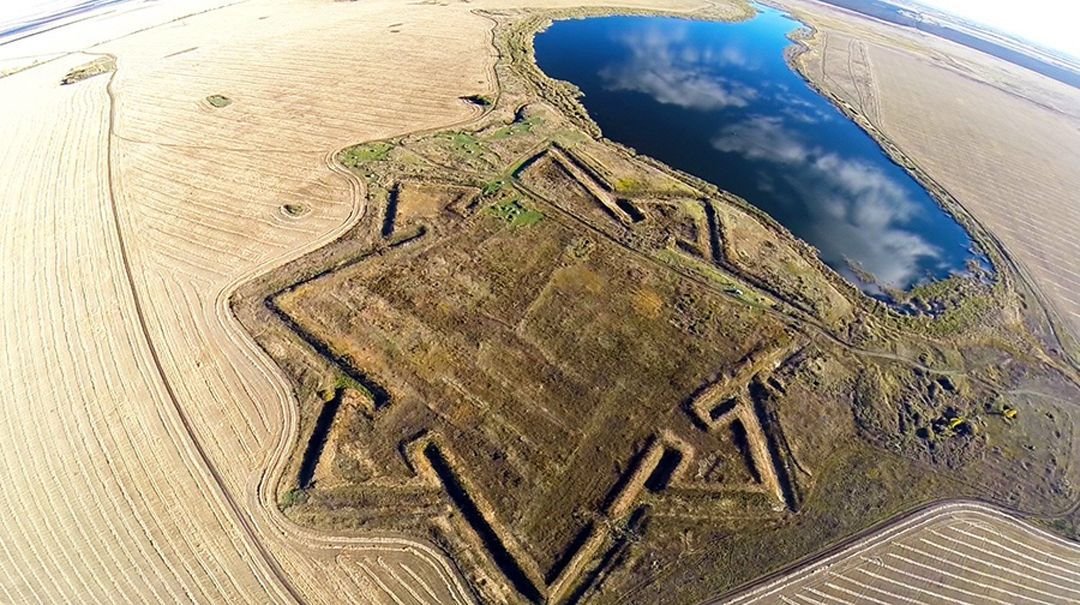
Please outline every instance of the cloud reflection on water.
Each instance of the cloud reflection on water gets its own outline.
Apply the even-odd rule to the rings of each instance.
[[[536,39],[537,61],[550,76],[575,83],[584,94],[582,102],[607,136],[749,200],[819,250],[822,259],[868,293],[889,296],[889,291],[969,272],[970,263],[984,260],[963,227],[865,132],[807,84],[785,59],[798,23],[777,10],[759,6],[757,18],[734,24],[651,17],[611,17],[557,22]]]
[[[862,282],[848,266],[870,273],[880,285],[899,289],[920,281],[928,266],[941,267],[941,250],[906,225],[922,210],[901,183],[870,161],[844,156],[806,139],[827,141],[829,136],[813,137],[815,130],[828,128],[835,117],[820,106],[799,97],[785,83],[775,83],[754,73],[759,67],[750,51],[730,41],[722,45],[690,38],[686,26],[672,25],[623,31],[615,39],[629,50],[626,61],[603,68],[599,73],[607,89],[642,92],[662,104],[718,113],[729,123],[710,141],[716,150],[739,155],[749,161],[772,164],[758,169],[757,191],[778,198],[773,203],[782,206],[787,215],[797,217],[799,222],[788,226],[819,249],[824,260],[856,282]],[[762,109],[769,115],[745,113]],[[862,287],[874,290],[871,283]]]
[[[922,267],[941,256],[940,250],[918,234],[903,227],[923,210],[910,198],[906,189],[878,167],[864,160],[847,158],[818,146],[809,144],[780,117],[755,115],[727,126],[711,141],[716,150],[783,166],[777,173],[787,185],[780,199],[789,212],[799,215],[804,221],[800,229],[804,238],[814,242],[827,262],[837,266],[849,260],[874,276],[879,284],[899,289],[919,279]],[[763,183],[765,191],[776,187]]]
[[[757,89],[715,73],[716,67],[729,66],[751,68],[751,60],[736,46],[716,47],[700,47],[689,43],[686,27],[668,27],[629,32],[619,38],[630,51],[630,58],[625,64],[604,68],[599,74],[609,90],[639,92],[650,96],[659,103],[697,110],[715,110],[727,107],[747,107],[758,95]]]

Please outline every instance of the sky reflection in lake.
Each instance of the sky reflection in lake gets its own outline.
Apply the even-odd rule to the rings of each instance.
[[[783,60],[789,34],[800,25],[777,11],[766,9],[747,23],[727,24],[649,17],[610,17],[558,22],[536,39],[538,65],[550,76],[574,82],[585,92],[585,105],[606,136],[734,192],[771,214],[791,231],[818,248],[824,261],[872,294],[879,288],[860,279],[852,266],[873,276],[878,284],[898,289],[964,272],[968,261],[975,258],[968,235],[907,173],[890,161],[874,141],[805,83]]]

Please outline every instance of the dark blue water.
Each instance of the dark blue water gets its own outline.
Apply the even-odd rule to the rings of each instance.
[[[797,236],[818,247],[822,260],[872,295],[882,295],[882,287],[901,289],[967,272],[970,260],[982,261],[965,230],[905,171],[891,161],[869,136],[812,89],[785,61],[784,52],[791,44],[787,36],[801,25],[778,11],[765,8],[751,21],[733,24],[650,17],[610,17],[560,21],[535,38],[537,64],[551,77],[575,83],[584,93],[583,103],[606,136],[739,195],[769,213]]]

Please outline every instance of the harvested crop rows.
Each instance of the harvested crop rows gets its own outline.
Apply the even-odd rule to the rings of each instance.
[[[988,86],[967,80],[890,50],[876,48],[872,51],[879,69],[882,111],[887,117],[886,133],[904,148],[926,160],[926,166],[975,216],[984,217],[987,224],[1030,269],[1040,284],[1058,305],[1074,328],[1080,330],[1080,275],[1075,262],[1080,256],[1080,208],[1076,203],[1076,192],[1080,186],[1080,177],[1074,168],[1080,163],[1080,137],[1076,136],[1080,121],[1047,111]],[[884,76],[901,74],[922,84],[917,87],[900,78]],[[977,104],[963,99],[978,99]]]
[[[281,518],[273,495],[278,448],[291,447],[296,405],[277,371],[241,331],[227,310],[227,292],[250,276],[334,238],[362,212],[356,183],[327,167],[329,154],[348,143],[465,120],[474,112],[457,97],[491,90],[488,21],[459,6],[293,2],[245,2],[175,22],[176,13],[148,9],[80,24],[78,36],[52,35],[5,47],[3,56],[19,66],[114,37],[118,39],[92,50],[116,55],[119,71],[60,88],[64,73],[98,55],[71,55],[0,80],[5,106],[3,156],[3,289],[0,300],[5,348],[0,374],[10,390],[2,414],[5,519],[0,547],[0,599],[9,602],[259,602],[292,600],[289,585],[308,601],[451,602],[471,599],[441,555],[423,543],[386,536],[336,539],[296,527]],[[215,93],[235,102],[215,109],[204,100]],[[134,283],[129,283],[119,237],[123,237]],[[297,217],[281,211],[288,204],[301,208]],[[162,26],[122,38],[127,33],[164,22]]]
[[[839,18],[837,11],[796,1],[789,3],[819,31],[807,41],[810,50],[796,61],[810,80],[849,105],[944,187],[973,217],[988,227],[1028,270],[1075,335],[1080,333],[1080,276],[1075,261],[1080,255],[1080,207],[1075,203],[1080,177],[1074,166],[1080,165],[1080,90],[990,58],[978,52],[926,36],[920,36],[857,18]]]
[[[391,49],[446,47],[447,39],[433,41],[428,34],[436,14],[391,12],[373,6],[371,15],[334,28],[326,23],[343,21],[332,6],[293,7],[308,19],[285,13],[265,19],[249,11],[271,11],[257,6],[241,6],[197,19],[234,18],[251,38],[238,37],[222,47],[187,30],[213,35],[213,27],[177,29],[175,46],[197,44],[199,48],[154,63],[124,62],[124,47],[143,48],[138,35],[115,45],[122,67],[114,83],[116,195],[132,236],[134,270],[143,293],[154,340],[162,345],[162,361],[181,402],[199,403],[187,408],[196,436],[232,493],[247,494],[247,504],[269,528],[280,524],[272,482],[251,483],[252,474],[270,461],[266,445],[286,443],[295,421],[287,387],[275,381],[250,341],[238,336],[224,296],[235,284],[290,256],[300,254],[336,237],[361,211],[355,183],[328,168],[328,155],[345,141],[374,137],[470,114],[454,93],[468,86],[456,78],[434,87],[426,74],[439,70],[458,78],[474,77],[477,87],[491,87],[484,70],[483,21],[473,19],[475,48],[462,50],[476,62],[456,72],[437,62],[449,60],[429,52],[413,52],[413,78],[392,72]],[[307,598],[412,598],[419,601],[456,601],[467,597],[446,564],[429,546],[391,538],[358,539],[353,546],[286,526],[286,540],[270,544],[285,579]],[[393,19],[418,26],[412,36],[379,37]],[[204,97],[221,93],[235,102],[219,109],[205,104]],[[377,93],[388,78],[401,84],[401,97]],[[371,41],[343,51],[337,40],[354,38]],[[166,47],[169,37],[157,32],[150,44]],[[289,206],[302,209],[296,217],[283,211]],[[409,590],[422,585],[429,587],[411,597]],[[342,73],[357,78],[346,85]]]
[[[25,94],[13,112],[20,119],[4,120],[5,137],[17,144],[6,146],[1,169],[8,185],[3,198],[5,270],[1,302],[3,341],[18,345],[4,347],[3,380],[9,387],[9,401],[3,408],[5,488],[0,498],[5,509],[1,567],[5,600],[12,602],[99,600],[104,601],[245,600],[258,593],[281,598],[265,570],[250,563],[252,550],[242,534],[215,510],[222,505],[184,440],[139,331],[129,285],[123,269],[108,190],[107,138],[109,109],[104,77],[56,93],[52,88],[64,72],[62,64],[10,77]],[[25,171],[28,160],[42,170]]]
[[[381,0],[352,3],[309,0],[252,0],[183,18],[156,5],[78,24],[69,36],[54,34],[3,47],[0,62],[53,61],[0,79],[4,105],[0,242],[0,334],[7,345],[0,357],[0,378],[9,390],[0,417],[4,487],[0,495],[0,600],[8,602],[359,602],[425,604],[471,602],[475,595],[443,552],[415,532],[308,529],[281,515],[279,481],[291,469],[290,454],[313,429],[312,409],[299,409],[292,384],[234,317],[229,298],[240,285],[336,240],[365,219],[389,224],[393,237],[410,238],[432,203],[406,187],[401,222],[373,216],[362,181],[334,162],[337,150],[356,143],[465,124],[482,112],[468,95],[494,95],[492,20],[471,11],[528,2],[410,3]],[[716,471],[740,452],[716,449],[694,474],[678,441],[661,434],[620,445],[616,466],[639,454],[648,463],[621,475],[631,485],[607,511],[632,532],[635,514],[623,515],[638,493],[662,509],[712,517],[710,494],[683,488],[693,481],[736,485],[719,491],[777,515],[785,470],[767,460],[765,432],[744,399],[735,412],[748,446],[747,464],[766,470],[765,487],[744,472]],[[443,499],[454,468],[449,449],[424,455],[435,466],[450,459],[429,483],[394,486],[435,516],[451,508]],[[735,425],[712,400],[700,436],[682,409],[674,411],[694,439],[722,441]],[[59,86],[68,70],[103,57],[116,57],[116,71]],[[606,210],[627,220],[675,211],[661,199],[644,211],[619,198]],[[562,593],[558,572],[578,565],[550,549],[529,556],[545,559],[554,592]],[[606,536],[607,529],[571,535],[562,542],[591,554],[590,536]],[[724,297],[722,270],[695,277]],[[528,512],[538,524],[558,521],[537,500]],[[681,530],[679,513],[655,520],[672,535]],[[506,219],[536,220],[521,207],[507,207]],[[745,304],[772,304],[745,284]],[[639,311],[655,310],[656,296],[632,299]],[[589,184],[588,171],[560,161],[573,177]],[[325,451],[336,451],[343,440],[331,427]],[[655,0],[617,0],[604,6],[646,6]],[[810,302],[842,294],[812,291]],[[222,3],[210,1],[185,9],[194,12]],[[578,0],[555,0],[554,6],[578,6]],[[328,475],[316,465],[312,482]]]
[[[1052,605],[1076,602],[1080,595],[1080,547],[1050,535],[991,508],[975,504],[951,504],[932,508],[887,528],[815,564],[768,583],[728,602],[732,605],[775,603],[807,605],[871,603],[880,604],[908,603],[912,604],[951,603],[958,605],[1020,605],[1025,604]]]
[[[50,23],[32,32],[20,32],[14,40],[6,38],[0,46],[0,76],[15,72],[89,48],[107,41],[149,28],[153,28],[183,17],[238,2],[235,0],[191,0],[181,3],[161,3],[150,0],[134,0],[126,2],[113,2],[89,11],[80,11],[59,21]],[[5,15],[6,22],[1,27],[6,30],[14,24],[10,19],[20,14],[16,12]],[[50,5],[42,5],[44,13],[49,11]]]

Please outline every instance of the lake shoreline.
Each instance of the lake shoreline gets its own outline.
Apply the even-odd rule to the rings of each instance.
[[[868,295],[894,305],[909,292],[955,277],[987,277],[993,268],[974,237],[911,163],[900,159],[869,122],[855,121],[835,97],[822,93],[795,64],[806,25],[787,12],[756,4],[755,18],[729,25],[707,20],[620,16],[594,21],[560,21],[558,28],[538,28],[537,41],[546,40],[546,60],[533,44],[537,70],[558,83],[600,135],[707,181],[748,201],[814,247],[822,260]]]

